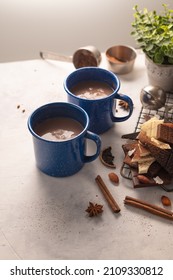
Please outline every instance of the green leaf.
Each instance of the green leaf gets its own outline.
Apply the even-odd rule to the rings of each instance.
[[[162,54],[158,52],[156,54],[155,52],[154,58],[153,58],[155,63],[162,64],[164,62],[164,58],[163,54]]]
[[[152,50],[153,48],[153,44],[149,44],[145,49],[147,52]]]
[[[168,57],[173,58],[173,48],[167,48],[169,49],[165,50],[165,53]]]

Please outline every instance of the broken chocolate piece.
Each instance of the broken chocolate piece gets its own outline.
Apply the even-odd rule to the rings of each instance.
[[[135,142],[125,144],[123,145],[122,146],[123,152],[124,150],[125,157],[123,161],[124,163],[133,168],[137,168],[138,165],[137,162],[132,162],[132,160],[133,154],[136,149],[138,144],[137,145],[137,141],[133,141]]]
[[[135,140],[137,137],[139,133],[140,132],[135,132],[133,133],[122,135],[122,137],[120,138],[124,139],[128,139]]]
[[[133,184],[134,188],[148,187],[155,186],[160,186],[169,185],[171,182],[171,176],[164,168],[159,162],[155,161],[149,166],[147,173],[143,174],[148,180],[145,182],[141,182],[139,175],[139,164],[137,161],[133,162],[132,160],[134,156],[136,151],[139,147],[139,141],[130,141],[132,142],[122,145],[122,146],[125,156],[124,161],[123,159],[123,164],[127,164],[131,173],[131,177]],[[142,150],[144,151],[142,155],[146,155],[147,150]],[[145,156],[144,156],[140,159],[145,158]],[[161,151],[165,151],[162,148]],[[173,166],[171,166],[171,167],[173,171]],[[122,172],[121,174],[124,178],[125,176],[122,175]],[[131,152],[130,154],[128,153]]]
[[[171,149],[166,149],[160,148],[160,147],[155,145],[155,144],[150,138],[145,135],[145,133],[140,133],[139,135],[139,139],[151,153],[151,154],[156,160],[169,174],[173,175],[173,150]]]
[[[159,178],[162,183],[158,184],[158,180],[155,179],[155,177],[151,177],[149,174],[145,174],[145,178],[146,177],[149,179],[147,183],[143,183],[139,180],[138,173],[137,169],[131,169],[132,179],[134,188],[148,187],[157,186],[169,185],[171,183],[171,179],[172,179],[170,175],[164,168],[162,168],[159,173]]]

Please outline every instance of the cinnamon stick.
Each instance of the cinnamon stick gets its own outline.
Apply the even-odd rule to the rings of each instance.
[[[139,199],[134,198],[127,196],[126,195],[124,202],[125,204],[130,205],[134,207],[142,209],[155,215],[168,219],[173,220],[173,212],[169,210],[163,208],[149,203]]]
[[[100,175],[98,175],[95,179],[96,182],[102,192],[110,207],[112,208],[113,212],[117,213],[120,212],[120,209],[117,203],[108,189]]]

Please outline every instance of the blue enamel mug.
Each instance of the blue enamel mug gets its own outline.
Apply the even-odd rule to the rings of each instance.
[[[63,177],[72,175],[78,172],[82,168],[84,164],[95,160],[99,156],[101,144],[101,141],[99,136],[93,133],[88,130],[89,124],[89,118],[86,112],[80,107],[76,105],[65,102],[57,102],[44,105],[38,108],[32,113],[28,119],[28,128],[32,136],[36,162],[37,167],[43,172],[48,175],[56,177]],[[70,124],[70,131],[73,130],[73,126],[72,121],[80,127],[80,129],[73,137],[71,132],[67,131],[67,127],[55,130],[57,129],[50,127],[58,120],[58,125],[62,125],[65,119]],[[96,150],[95,154],[91,155],[86,155],[86,147],[87,139],[94,141],[96,145]],[[49,133],[42,135],[44,130],[49,128],[53,129]],[[56,137],[56,140],[54,139],[45,138],[45,135],[51,135],[51,137]],[[65,131],[66,135],[61,133]]]
[[[131,115],[133,111],[133,103],[130,97],[126,95],[117,93],[120,87],[120,82],[117,76],[112,72],[105,69],[100,68],[96,67],[84,67],[76,70],[71,73],[65,78],[64,83],[64,88],[67,94],[68,102],[75,104],[81,107],[88,113],[90,121],[89,126],[89,130],[95,133],[99,134],[103,133],[112,127],[115,122],[122,122],[128,119]],[[89,86],[92,81],[99,83],[99,82],[104,83],[111,88],[111,93],[101,98],[95,99],[84,98],[76,94],[74,88],[82,82],[86,84],[87,82]],[[127,115],[119,117],[115,115],[116,113],[116,100],[119,99],[128,102],[129,112],[128,110]]]

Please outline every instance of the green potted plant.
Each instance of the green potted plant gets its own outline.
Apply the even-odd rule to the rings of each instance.
[[[147,70],[149,82],[152,85],[156,85],[161,87],[167,91],[173,91],[173,10],[169,9],[167,4],[162,4],[163,9],[159,15],[156,11],[149,11],[145,7],[143,10],[139,10],[136,4],[134,8],[135,11],[134,16],[134,20],[132,23],[132,30],[131,35],[134,37],[138,44],[145,54],[146,59],[145,59]]]

